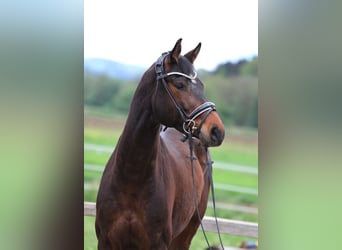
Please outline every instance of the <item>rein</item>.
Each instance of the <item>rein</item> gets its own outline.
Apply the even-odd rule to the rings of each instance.
[[[192,184],[194,196],[194,200],[197,214],[203,234],[209,249],[211,249],[208,239],[205,232],[200,213],[197,201],[197,194],[195,186],[194,166],[193,161],[197,159],[193,155],[193,134],[196,130],[200,130],[203,124],[208,116],[212,111],[216,111],[216,107],[214,103],[210,102],[205,102],[197,107],[188,115],[186,113],[183,108],[179,105],[170,90],[165,79],[167,77],[171,75],[179,75],[185,77],[190,80],[194,81],[197,77],[197,72],[192,76],[179,72],[173,72],[165,73],[164,71],[163,64],[165,57],[170,53],[165,51],[158,59],[155,66],[155,70],[157,75],[157,81],[161,80],[163,85],[169,96],[183,120],[183,129],[185,133],[182,141],[184,142],[188,139],[189,143],[190,159],[191,164],[192,180]],[[204,171],[209,173],[209,180],[211,189],[213,206],[215,220],[220,243],[223,250],[224,248],[222,241],[219,228],[216,213],[216,206],[214,189],[214,185],[212,175],[212,162],[209,151],[206,147],[206,154],[207,152],[206,160],[207,170]],[[195,119],[204,113],[205,114],[201,122],[197,128],[195,125]]]
[[[200,221],[200,223],[201,229],[208,247],[208,249],[212,249],[209,242],[205,232],[200,213],[197,201],[197,194],[195,186],[195,182],[194,169],[193,161],[197,159],[193,156],[193,138],[191,132],[188,138],[189,138],[190,160],[191,164],[192,182],[193,191],[194,195],[194,199],[197,215]],[[209,176],[210,186],[212,195],[212,199],[214,215],[216,227],[220,243],[222,250],[224,249],[219,228],[218,223],[216,212],[216,202],[214,190],[214,184],[212,174],[212,169],[213,171],[212,164],[214,163],[211,159],[210,153],[208,149],[206,147],[207,158],[206,156],[207,161],[206,162],[207,168],[205,172],[207,171]]]

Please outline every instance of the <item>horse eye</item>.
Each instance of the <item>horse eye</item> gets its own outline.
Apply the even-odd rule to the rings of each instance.
[[[174,82],[174,86],[179,90],[184,90],[186,87],[186,85],[182,82]]]

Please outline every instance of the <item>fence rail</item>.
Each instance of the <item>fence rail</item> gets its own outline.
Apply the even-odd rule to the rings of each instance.
[[[247,237],[258,238],[258,223],[240,221],[236,220],[232,220],[220,218],[218,218],[218,222],[219,228],[221,233]],[[207,216],[204,216],[203,221],[203,225],[206,231],[213,232],[217,232],[215,218]],[[84,202],[84,216],[96,216],[96,204],[93,202]]]

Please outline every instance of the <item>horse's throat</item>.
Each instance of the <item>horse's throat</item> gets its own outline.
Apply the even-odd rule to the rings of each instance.
[[[153,115],[151,110],[142,106],[139,106],[139,103],[133,102],[123,133],[117,146],[116,167],[120,169],[120,172],[126,176],[131,176],[132,179],[147,178],[153,173],[153,168],[155,164],[159,142],[159,124],[153,119]]]

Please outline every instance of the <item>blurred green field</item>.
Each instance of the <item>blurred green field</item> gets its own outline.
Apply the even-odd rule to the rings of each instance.
[[[258,188],[258,175],[219,168],[215,168],[215,162],[222,164],[232,164],[257,168],[258,164],[257,130],[235,128],[231,128],[223,144],[219,147],[211,149],[211,153],[214,163],[213,178],[215,184],[223,184],[256,189]],[[109,147],[113,150],[122,131],[124,119],[121,117],[118,122],[110,122],[114,119],[105,116],[97,117],[89,113],[85,115],[84,140],[85,145],[89,144]],[[233,204],[257,208],[258,194],[252,194],[216,189],[215,192],[217,202],[222,203]],[[84,197],[85,201],[95,202],[99,183],[102,173],[85,167],[84,174],[84,182],[85,186]],[[108,151],[89,149],[85,146],[84,155],[84,160],[85,166],[90,165],[94,165],[101,170],[105,165],[111,153]],[[97,249],[97,241],[94,228],[95,217],[84,216],[84,243],[85,249]],[[218,217],[230,219],[247,221],[258,222],[258,215],[254,213],[247,213],[239,211],[217,208],[217,213]],[[239,246],[241,242],[249,238],[229,235],[222,235],[224,246]],[[191,250],[201,250],[205,248],[206,244],[202,232],[198,231],[192,242]],[[207,233],[210,244],[218,245],[218,238],[216,233]],[[209,205],[206,214],[208,216],[213,216],[213,210]],[[230,136],[235,139],[230,140]]]

